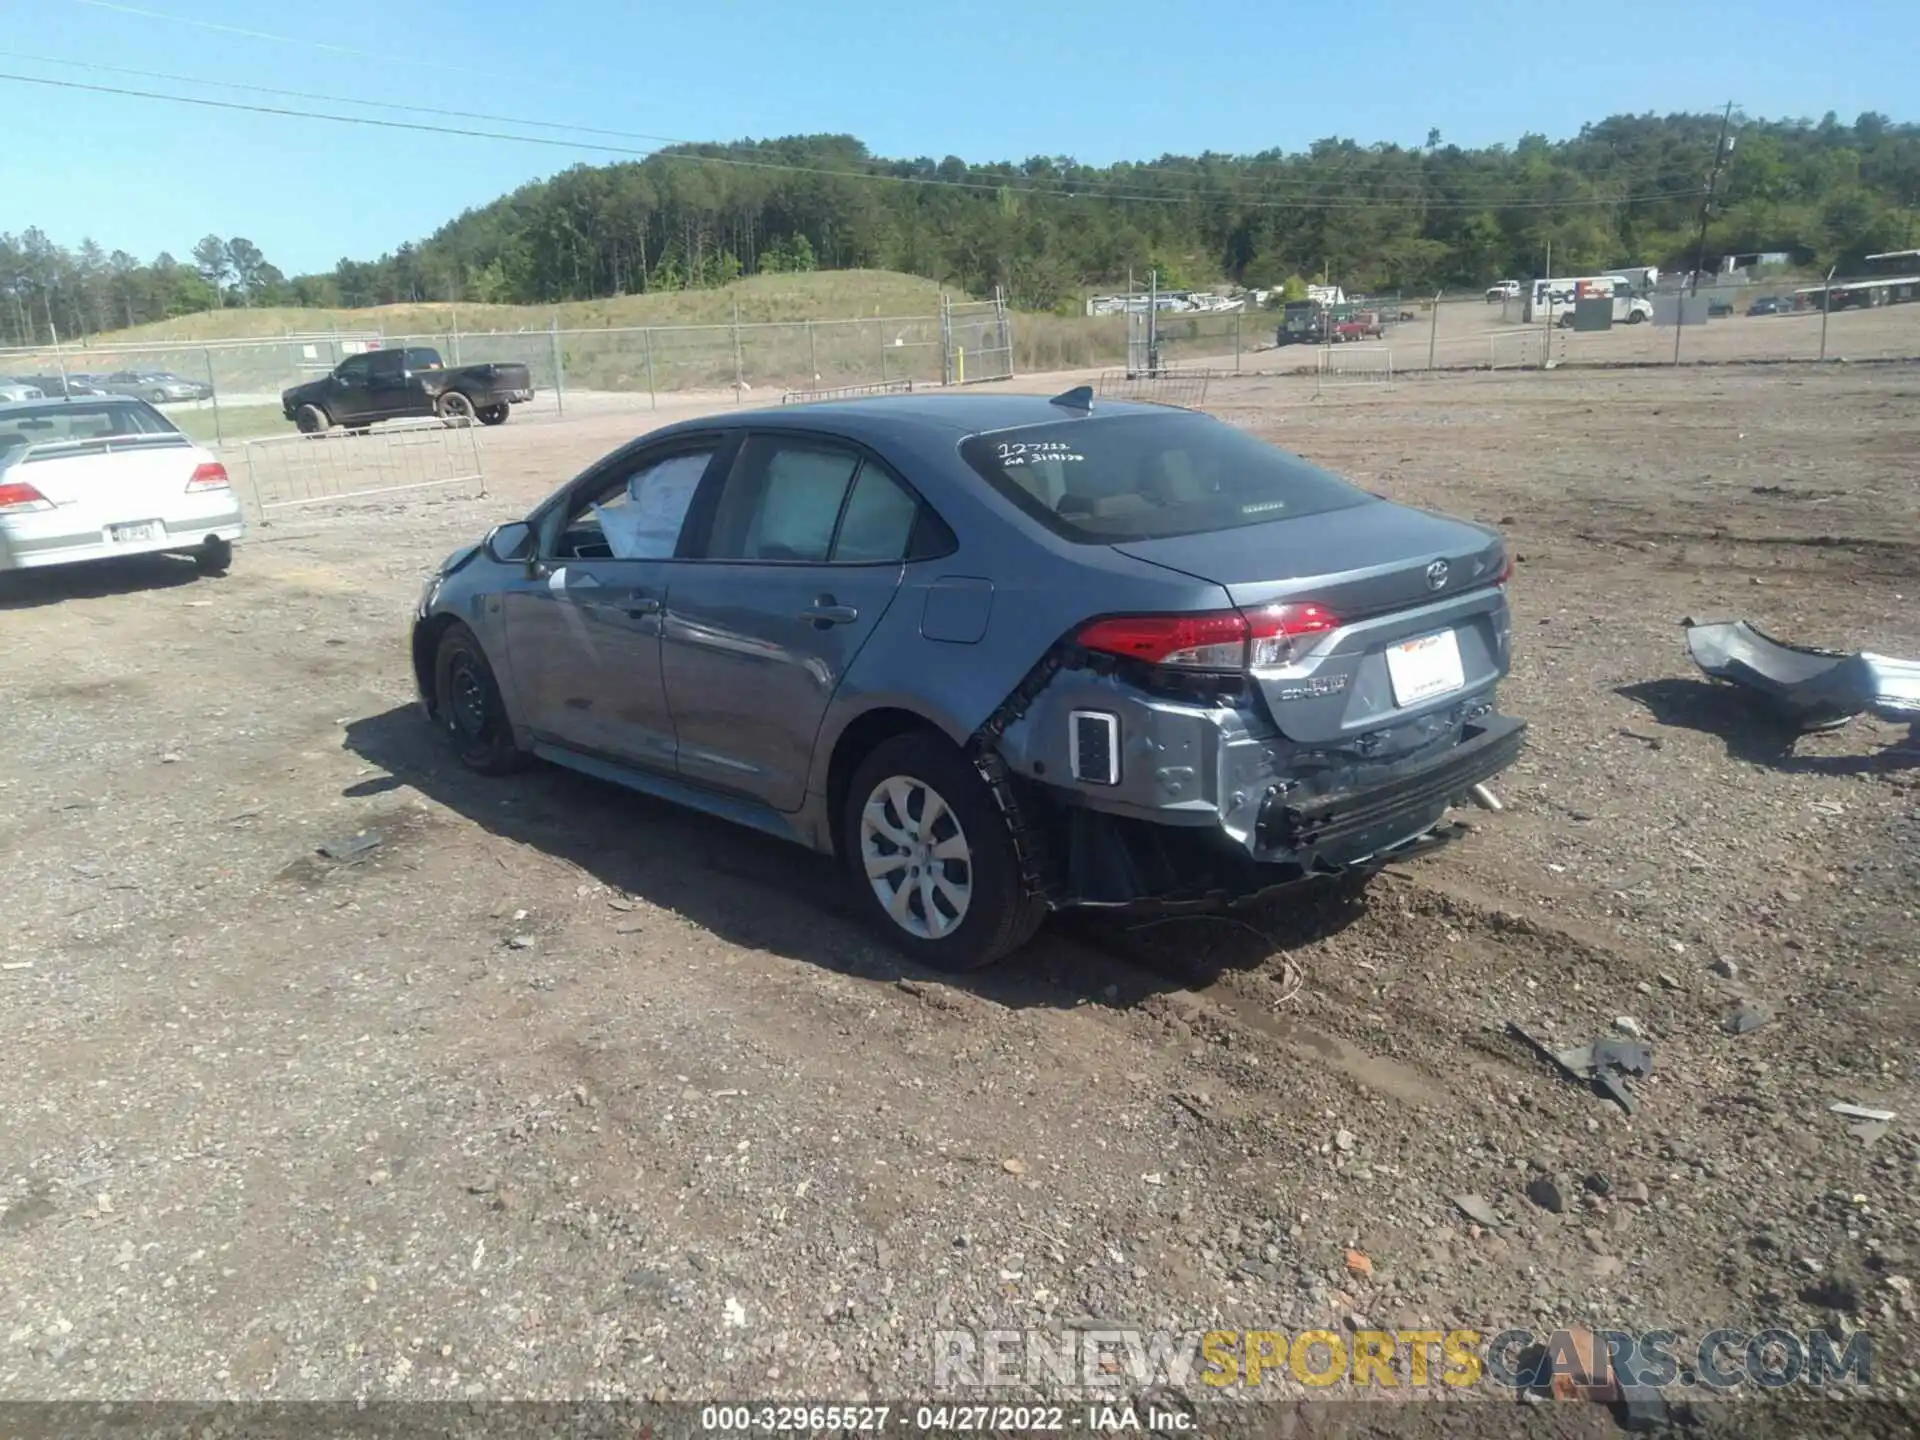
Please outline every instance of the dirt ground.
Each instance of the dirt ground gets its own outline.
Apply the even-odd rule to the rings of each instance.
[[[1015,963],[961,982],[913,970],[856,926],[827,861],[560,771],[487,782],[459,771],[413,708],[404,624],[430,565],[635,431],[621,414],[512,425],[486,435],[491,499],[437,495],[280,515],[217,581],[171,560],[9,581],[0,595],[0,829],[8,862],[0,921],[0,1398],[928,1396],[932,1332],[955,1327],[1595,1327],[1868,1332],[1880,1394],[1908,1395],[1916,1375],[1915,913],[1920,913],[1919,749],[1872,719],[1795,743],[1687,662],[1680,617],[1747,617],[1793,640],[1920,657],[1920,367],[1455,376],[1312,398],[1308,381],[1216,384],[1208,408],[1387,495],[1500,524],[1517,553],[1515,666],[1502,706],[1531,721],[1532,746],[1465,841],[1383,876],[1360,898],[1153,924],[1055,921]],[[1510,1019],[1558,1047],[1605,1036],[1620,1016],[1654,1049],[1635,1117],[1561,1078],[1503,1029]],[[1872,1145],[1827,1107],[1843,1100],[1900,1114]],[[338,861],[318,848],[365,832],[378,848]],[[1527,1198],[1541,1176],[1557,1181],[1564,1214]],[[1750,1034],[1723,1027],[1742,1000],[1765,1016]],[[1466,1220],[1459,1196],[1484,1199],[1494,1224]]]

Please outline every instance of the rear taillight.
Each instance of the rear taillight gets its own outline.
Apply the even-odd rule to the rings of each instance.
[[[34,486],[21,482],[0,482],[0,514],[28,512],[52,508],[51,504]]]
[[[1155,665],[1210,671],[1238,671],[1244,669],[1249,628],[1246,617],[1237,611],[1114,617],[1092,622],[1077,633],[1076,642],[1087,649]]]
[[[1510,580],[1514,573],[1515,567],[1513,559],[1509,556],[1504,559],[1503,568],[1495,583],[1499,585],[1505,585]]]
[[[1268,606],[1250,613],[1250,667],[1257,668],[1289,665],[1306,647],[1306,638],[1338,629],[1341,621],[1325,607],[1309,601]]]
[[[230,489],[230,479],[224,465],[218,462],[208,462],[197,466],[186,488],[189,493]]]
[[[1240,673],[1251,667],[1285,665],[1297,655],[1303,638],[1337,629],[1340,622],[1328,609],[1315,603],[1290,603],[1264,607],[1250,612],[1228,611],[1113,617],[1091,622],[1074,637],[1077,644],[1089,650],[1160,666],[1193,671]]]

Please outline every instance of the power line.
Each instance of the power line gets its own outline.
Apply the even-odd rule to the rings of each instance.
[[[1174,195],[1044,185],[1025,179],[974,181],[840,169],[787,162],[636,148],[609,144],[239,102],[3,72],[0,81],[235,112],[314,120],[419,133],[500,141],[645,159],[681,162],[990,193],[1008,189],[1065,199],[1089,199],[1177,205],[1216,199],[1254,209],[1367,209],[1384,205],[1419,204],[1431,209],[1552,209],[1613,206],[1638,202],[1692,197],[1700,193],[1697,187],[1677,191],[1563,198],[1449,200],[1445,198],[1344,196],[1262,200],[1231,194],[1216,196],[1193,193]],[[1318,183],[1339,184],[1338,176]],[[382,103],[347,100],[334,103]]]
[[[213,87],[330,104],[343,104],[454,119],[649,142],[659,145],[689,146],[714,143],[686,138],[579,124],[297,90],[0,49],[9,58],[156,81]],[[1393,200],[1480,207],[1519,203],[1538,198],[1530,192],[1481,193],[1469,201],[1452,202],[1427,194],[1428,183],[1422,176],[1387,176],[1373,181],[1369,203]],[[1255,189],[1270,190],[1276,187],[1321,189],[1345,183],[1345,177],[1276,175],[1255,172],[1249,177]],[[1200,181],[1208,179],[1203,162],[1187,167],[1125,163],[1128,175],[1165,175]],[[814,172],[952,185],[962,183],[927,177],[872,175],[813,167]],[[1081,195],[1085,191],[1062,189],[1062,184],[1023,177],[1028,187],[1042,194]],[[1176,197],[1110,191],[1101,193],[1111,198],[1167,201]],[[1652,193],[1628,199],[1689,198],[1696,190]],[[1597,196],[1576,201],[1543,203],[1624,203]],[[685,157],[710,159],[714,163],[729,163],[720,157]],[[1618,184],[1621,177],[1610,174],[1603,179]],[[980,186],[997,190],[1003,181]],[[782,162],[760,162],[770,168]]]
[[[0,57],[144,79],[211,87],[317,102],[364,106],[372,108],[615,138],[651,141],[660,144],[700,144],[683,138],[555,121],[538,120],[471,111],[272,87],[242,82],[145,69],[0,49]],[[104,3],[104,0],[76,0],[76,3]]]
[[[488,69],[415,59],[301,36],[288,35],[143,8],[116,0],[71,0],[77,5],[251,39],[293,45],[349,56],[538,85],[550,89],[577,92],[581,87]],[[679,145],[706,143],[687,139],[544,121],[529,120],[421,106],[329,96],[81,62],[23,55],[16,57],[177,82],[206,85],[334,103],[343,103],[554,130]],[[1696,189],[1642,195],[1549,204],[1616,204],[1642,200],[1690,198],[1700,192]],[[1306,186],[1341,184],[1342,180],[1308,179],[1301,177],[1271,177],[1261,183]],[[1129,163],[1130,173],[1181,175],[1193,173],[1182,168]],[[1412,177],[1392,177],[1392,184],[1408,186],[1407,198],[1436,203],[1419,192],[1421,181]],[[1490,199],[1458,202],[1461,209],[1505,202]],[[1154,201],[1163,197],[1136,195],[1116,197]],[[919,180],[930,184],[924,177],[884,177],[875,178]],[[1329,208],[1356,208],[1331,204]]]
[[[71,0],[75,4],[124,15],[168,22],[241,38],[297,45],[359,59],[370,59],[419,68],[483,76],[487,78],[527,83],[524,78],[510,73],[422,59],[353,47],[307,37],[291,36],[144,8],[111,0]]]

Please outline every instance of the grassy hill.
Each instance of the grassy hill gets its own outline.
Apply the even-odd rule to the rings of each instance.
[[[742,323],[934,315],[938,310],[941,286],[924,278],[883,271],[852,270],[754,276],[719,289],[660,292],[546,306],[422,303],[356,309],[234,308],[199,313],[87,337],[95,345],[135,345],[279,337],[295,331],[378,330],[387,335],[438,335],[457,327],[463,333],[545,330],[556,321],[561,329],[728,324],[737,316]]]

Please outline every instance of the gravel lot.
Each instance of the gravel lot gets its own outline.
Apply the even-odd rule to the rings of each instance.
[[[826,861],[554,770],[488,783],[455,769],[413,708],[403,624],[429,565],[633,432],[619,414],[515,425],[485,435],[493,499],[424,498],[279,517],[218,581],[166,560],[0,586],[0,825],[10,869],[0,904],[0,1398],[926,1396],[935,1329],[1118,1321],[1147,1328],[1586,1325],[1869,1330],[1884,1392],[1915,1385],[1915,915],[1920,909],[1919,749],[1871,719],[1795,744],[1690,668],[1678,619],[1743,616],[1794,640],[1920,657],[1920,367],[1452,376],[1312,401],[1309,381],[1217,383],[1208,408],[1395,498],[1501,523],[1518,553],[1515,669],[1504,707],[1531,720],[1533,746],[1467,840],[1379,879],[1365,894],[1220,920],[1053,925],[1019,962],[960,983],[906,968],[853,923]],[[1656,1053],[1636,1118],[1564,1080],[1503,1030],[1510,1018],[1559,1047],[1603,1036],[1624,1015]],[[1871,1146],[1827,1108],[1839,1100],[1898,1111]],[[382,843],[344,862],[318,848],[364,831]],[[1766,1018],[1740,1036],[1722,1024],[1742,1000]],[[1542,1175],[1558,1182],[1564,1214],[1527,1198]],[[1463,1194],[1492,1207],[1490,1228],[1459,1213]]]

